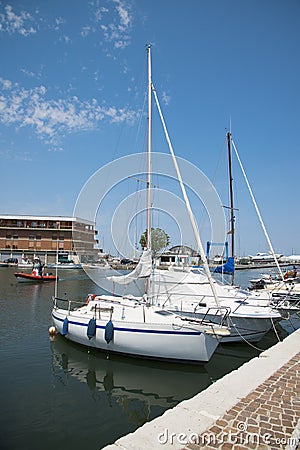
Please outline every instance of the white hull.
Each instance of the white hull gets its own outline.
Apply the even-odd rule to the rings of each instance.
[[[281,319],[281,315],[271,307],[270,301],[272,297],[267,293],[260,293],[248,294],[235,287],[223,285],[220,283],[215,282],[215,288],[218,295],[219,306],[216,305],[210,286],[206,277],[201,271],[188,272],[172,271],[162,271],[156,270],[154,277],[154,291],[161,305],[163,304],[165,308],[185,317],[196,318],[200,320],[204,318],[218,324],[222,323],[222,315],[227,314],[227,318],[224,325],[229,327],[230,335],[222,338],[222,343],[233,342],[258,342],[273,326],[274,322]]]
[[[224,323],[228,328],[231,334],[222,338],[222,344],[226,343],[237,342],[257,342],[261,340],[270,330],[273,326],[272,320],[268,317],[259,317],[241,316],[229,314],[228,318],[226,319]],[[183,316],[195,317],[199,319],[205,318],[215,323],[220,323],[221,317],[212,314],[202,313],[193,314],[189,315],[189,312],[183,311]]]
[[[114,327],[113,338],[108,344],[105,339],[105,329],[109,320],[108,316],[100,318],[98,313],[96,320],[96,333],[90,340],[87,335],[87,330],[90,319],[95,316],[95,309],[91,301],[88,306],[84,306],[73,311],[69,311],[54,307],[52,314],[53,322],[59,333],[63,334],[63,323],[66,317],[68,321],[68,331],[65,338],[83,345],[99,349],[103,351],[138,357],[159,359],[183,362],[208,362],[219,344],[219,338],[213,333],[211,326],[205,326],[182,320],[173,314],[169,315],[160,314],[161,310],[152,306],[135,305],[113,304],[112,322]],[[112,305],[106,302],[105,307]]]

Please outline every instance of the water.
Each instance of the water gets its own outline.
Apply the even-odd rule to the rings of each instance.
[[[118,356],[110,356],[70,343],[60,336],[50,339],[47,331],[51,323],[52,297],[55,288],[52,283],[41,285],[16,283],[13,268],[0,268],[1,346],[1,411],[0,448],[4,450],[27,449],[52,449],[58,446],[68,450],[97,450],[113,442],[121,436],[133,431],[144,423],[156,417],[182,400],[193,396],[210,385],[214,381],[258,354],[259,350],[244,344],[221,345],[210,362],[201,367],[140,360]],[[100,291],[79,269],[60,272],[59,296],[66,294],[82,299],[90,292]],[[264,349],[276,343],[275,334],[271,331],[259,344],[260,349]],[[236,272],[243,285],[250,277],[256,277],[259,273],[249,272]],[[285,330],[278,330],[282,338],[294,328],[289,321],[284,323]],[[296,320],[293,326],[300,326]]]

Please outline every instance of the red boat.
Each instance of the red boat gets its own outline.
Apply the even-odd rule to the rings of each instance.
[[[14,274],[18,281],[21,282],[39,282],[37,283],[45,282],[54,281],[59,278],[54,275],[45,273],[47,274],[40,275],[36,272],[38,271],[33,270],[30,274],[28,273],[18,272]]]

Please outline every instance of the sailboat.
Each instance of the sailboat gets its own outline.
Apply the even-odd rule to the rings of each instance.
[[[148,140],[147,163],[147,247],[134,271],[116,281],[125,284],[129,283],[136,279],[144,279],[147,287],[146,292],[141,298],[131,295],[119,297],[111,295],[89,295],[83,305],[70,300],[61,299],[55,295],[52,316],[53,323],[57,331],[69,340],[110,353],[115,353],[151,359],[159,359],[171,361],[195,363],[206,362],[210,359],[217,347],[221,338],[229,333],[228,328],[220,324],[215,324],[204,318],[199,319],[182,317],[176,312],[169,311],[155,303],[151,295],[149,278],[152,273],[151,238],[151,100],[153,91],[151,69],[151,49],[150,44],[147,48],[148,74]]]
[[[282,319],[281,315],[271,304],[272,296],[258,293],[249,293],[234,286],[233,280],[234,268],[230,271],[232,275],[232,285],[228,285],[212,279],[204,264],[205,271],[200,268],[172,268],[168,271],[155,270],[153,277],[153,290],[154,302],[157,302],[169,311],[176,312],[182,316],[197,319],[205,318],[217,323],[223,323],[224,313],[226,317],[225,322],[231,333],[222,339],[222,343],[231,342],[258,342],[274,325],[276,321]],[[232,268],[234,260],[234,212],[231,161],[231,133],[227,133],[230,189],[230,201],[231,247],[231,258],[226,264]],[[210,286],[213,282],[213,292]]]

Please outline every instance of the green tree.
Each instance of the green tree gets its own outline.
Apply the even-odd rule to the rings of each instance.
[[[160,228],[151,228],[151,248],[155,256],[161,249],[167,248],[170,242],[170,238],[168,234],[163,230]],[[143,249],[146,248],[147,244],[147,229],[141,236],[140,240],[139,242]]]

